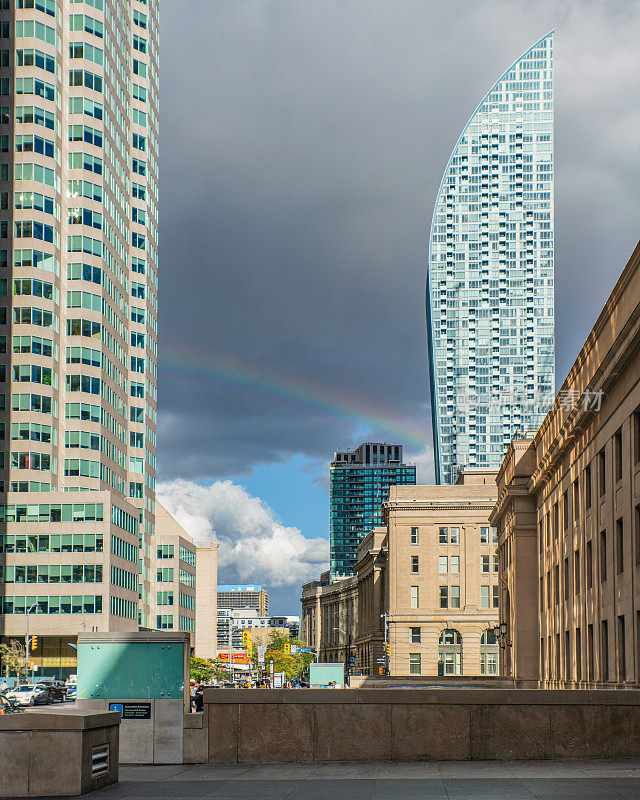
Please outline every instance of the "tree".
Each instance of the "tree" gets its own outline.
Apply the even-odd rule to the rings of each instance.
[[[197,681],[201,681],[208,682],[213,677],[214,666],[211,659],[206,659],[194,656],[192,656],[190,670],[191,678]]]
[[[268,667],[270,661],[274,661],[274,672],[285,672],[287,680],[295,680],[301,677],[313,659],[313,654],[297,652],[292,654],[286,651],[286,645],[293,645],[297,648],[306,647],[299,639],[290,638],[286,633],[276,630],[270,632],[265,655],[265,666]],[[252,658],[253,662],[257,668],[257,651],[254,647]]]
[[[220,661],[215,662],[211,659],[206,659],[194,656],[192,655],[190,671],[191,678],[199,682],[209,682],[213,679],[220,680],[228,680],[229,675],[227,670]]]
[[[12,639],[8,644],[0,644],[0,658],[8,676],[9,672],[14,672],[16,675],[27,674],[26,650],[23,644],[16,640]]]

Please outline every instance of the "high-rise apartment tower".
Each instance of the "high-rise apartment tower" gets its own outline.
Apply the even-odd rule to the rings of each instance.
[[[376,526],[382,524],[382,504],[388,500],[390,485],[416,484],[416,466],[403,464],[403,449],[401,445],[381,443],[364,443],[353,451],[339,451],[334,453],[334,458],[330,466],[330,573],[332,577],[352,575],[357,559],[357,549],[363,538]]]
[[[429,246],[427,289],[427,323],[434,450],[437,483],[453,483],[463,467],[499,468],[505,450],[514,435],[538,428],[554,398],[554,358],[553,33],[547,34],[514,63],[484,97],[461,134],[446,167],[435,204]]]
[[[58,647],[61,660],[72,654],[63,640],[79,630],[137,630],[138,626],[154,627],[151,564],[155,526],[158,236],[158,0],[0,0],[0,320],[2,439],[0,474],[3,567],[0,585],[3,596],[0,635],[24,634],[29,610],[29,633],[50,634],[51,658]]]

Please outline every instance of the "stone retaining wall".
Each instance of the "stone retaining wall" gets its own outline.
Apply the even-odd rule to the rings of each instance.
[[[640,758],[640,691],[462,689],[244,690],[205,689],[205,725],[208,721],[208,763],[237,763],[414,760]]]
[[[120,715],[114,712],[90,713],[73,710],[54,712],[30,712],[0,715],[0,797],[30,797],[79,795],[118,782],[119,744],[118,734]]]

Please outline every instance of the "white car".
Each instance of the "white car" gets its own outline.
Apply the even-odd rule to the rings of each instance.
[[[13,700],[21,706],[32,706],[41,703],[50,703],[50,693],[48,688],[42,684],[24,684],[18,686],[4,694],[8,699]]]

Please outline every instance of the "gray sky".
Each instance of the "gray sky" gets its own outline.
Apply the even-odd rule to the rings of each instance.
[[[209,482],[249,473],[255,465],[285,462],[296,453],[324,466],[337,445],[356,444],[361,437],[403,441],[424,468],[420,480],[431,482],[424,301],[427,236],[437,188],[455,140],[480,99],[507,67],[548,30],[555,28],[556,350],[558,385],[566,373],[639,236],[640,62],[640,6],[631,2],[529,2],[373,0],[246,2],[239,0],[166,0],[161,7],[160,415],[159,456],[161,479]]]

